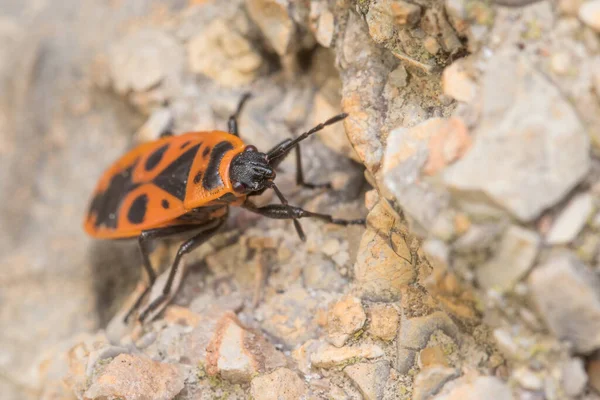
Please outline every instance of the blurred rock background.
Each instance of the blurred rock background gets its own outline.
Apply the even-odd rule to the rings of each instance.
[[[598,0],[517,1],[289,0],[135,0],[85,1],[0,0],[0,391],[3,399],[215,399],[600,399],[600,285],[598,265],[600,191],[597,158],[600,129],[600,4]],[[308,220],[302,221],[309,239],[301,244],[289,222],[264,220],[235,209],[226,230],[190,256],[180,292],[151,324],[126,326],[120,321],[134,290],[140,291],[140,262],[135,243],[89,241],[80,228],[90,192],[103,169],[133,144],[153,139],[170,126],[176,132],[221,128],[244,92],[254,93],[240,120],[241,137],[263,150],[343,110],[351,115],[340,125],[329,128],[302,147],[309,181],[332,181],[334,191],[306,191],[295,188],[293,159],[285,162],[277,183],[296,205],[350,219],[367,215],[367,227],[340,228]],[[168,264],[176,247],[158,243],[153,264]]]

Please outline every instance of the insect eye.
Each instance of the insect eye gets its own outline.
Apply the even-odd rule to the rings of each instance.
[[[234,182],[233,185],[234,192],[235,191],[239,193],[243,193],[246,192],[248,188],[247,187],[246,185],[240,182]]]
[[[250,152],[256,152],[258,151],[256,147],[252,145],[248,145],[247,147],[246,145],[245,151]]]

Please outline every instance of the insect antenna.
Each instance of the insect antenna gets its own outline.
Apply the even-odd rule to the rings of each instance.
[[[286,154],[290,150],[296,146],[297,146],[299,142],[303,141],[311,135],[321,130],[327,126],[335,123],[344,119],[349,115],[346,113],[342,113],[331,118],[324,122],[319,124],[313,128],[297,137],[291,141],[286,145],[281,147],[277,147],[271,151],[267,154],[267,158],[269,163]]]
[[[270,186],[268,187],[272,188],[283,205],[287,206],[288,202],[281,191],[277,187],[274,182],[270,182]],[[301,225],[298,220],[295,218],[291,221],[293,221],[296,231],[301,240],[304,242],[306,241],[306,237]]]

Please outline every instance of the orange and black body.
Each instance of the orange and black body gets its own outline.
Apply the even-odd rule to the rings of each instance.
[[[274,170],[292,149],[296,149],[297,161],[297,183],[309,188],[328,187],[328,184],[315,185],[304,182],[300,154],[299,142],[328,125],[346,118],[345,114],[336,116],[294,139],[284,140],[266,153],[259,152],[254,146],[244,144],[237,134],[237,117],[249,96],[245,95],[239,105],[236,112],[229,120],[229,133],[221,131],[193,132],[175,136],[168,134],[152,142],[139,145],[117,160],[101,177],[94,192],[84,223],[84,229],[91,236],[104,239],[138,238],[144,266],[153,285],[156,275],[150,263],[148,244],[150,240],[192,231],[196,234],[181,245],[174,261],[162,296],[152,302],[140,316],[141,321],[153,309],[163,302],[170,291],[181,257],[203,243],[218,230],[227,217],[229,206],[241,206],[252,212],[271,218],[292,220],[300,237],[304,240],[304,234],[298,220],[304,217],[318,218],[330,223],[343,225],[364,223],[364,220],[337,220],[328,215],[310,212],[297,207],[290,206],[273,181],[276,175]],[[270,188],[274,190],[282,204],[257,207],[247,199]],[[150,287],[140,297],[130,312],[137,308]]]

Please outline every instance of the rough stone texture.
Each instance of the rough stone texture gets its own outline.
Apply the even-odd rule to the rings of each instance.
[[[378,358],[384,355],[383,351],[379,346],[375,345],[347,346],[339,348],[326,344],[322,344],[310,358],[311,361],[314,366],[326,368],[346,363],[351,360],[366,359],[371,359]]]
[[[457,200],[476,198],[500,205],[522,221],[530,221],[538,216],[546,208],[555,204],[582,179],[590,168],[589,149],[589,139],[580,120],[572,106],[566,101],[559,90],[532,66],[528,60],[514,51],[496,53],[492,59],[483,78],[481,114],[485,121],[476,132],[472,148],[461,160],[448,168],[444,173],[444,181],[451,190],[457,191]],[[502,164],[492,161],[501,154]],[[505,94],[500,97],[496,95],[500,90]]]
[[[373,363],[358,363],[344,368],[344,371],[348,376],[356,385],[359,389],[365,400],[375,400],[383,398],[384,391],[390,372],[390,366],[385,360]]]
[[[370,319],[369,332],[374,336],[383,340],[389,341],[393,340],[396,336],[400,319],[397,310],[393,307],[380,304],[370,307]]]
[[[557,218],[550,229],[546,238],[546,243],[558,245],[570,243],[577,236],[585,224],[590,215],[593,210],[593,199],[591,195],[587,193],[573,198]]]
[[[327,326],[328,328],[329,341],[337,347],[343,346],[347,339],[358,330],[362,328],[366,320],[366,315],[362,307],[360,299],[353,297],[345,297],[336,303],[329,309]]]
[[[122,354],[114,359],[93,377],[93,382],[84,394],[85,398],[91,399],[104,398],[121,398],[127,400],[169,400],[176,396],[184,387],[184,378],[176,366],[157,362],[145,358]]]
[[[589,352],[600,347],[600,299],[598,295],[600,288],[600,283],[596,275],[569,253],[556,256],[542,265],[532,272],[529,281],[532,291],[533,299],[540,310],[541,314],[548,326],[558,338],[570,341],[577,351]]]
[[[251,383],[250,393],[255,400],[294,400],[303,398],[307,391],[306,387],[302,379],[294,372],[285,368],[280,368],[269,374],[254,378]]]
[[[434,366],[422,370],[415,378],[413,393],[413,400],[425,400],[430,398],[439,392],[444,384],[452,379],[456,378],[459,374],[458,371],[453,368],[438,366]]]
[[[501,290],[506,290],[510,289],[524,277],[532,266],[538,253],[538,247],[540,242],[540,238],[535,232],[521,228],[517,226],[511,226],[505,232],[494,257],[489,261],[485,263],[476,270],[477,278],[478,283],[487,289],[495,288]]]
[[[597,0],[591,0],[589,1],[583,2],[579,8],[578,16],[584,23],[597,32],[600,32],[600,2]]]
[[[475,378],[462,380],[452,385],[447,385],[448,389],[444,388],[443,392],[432,398],[436,400],[474,400],[486,398],[501,400],[512,400],[514,398],[509,387],[496,377],[476,377]]]

